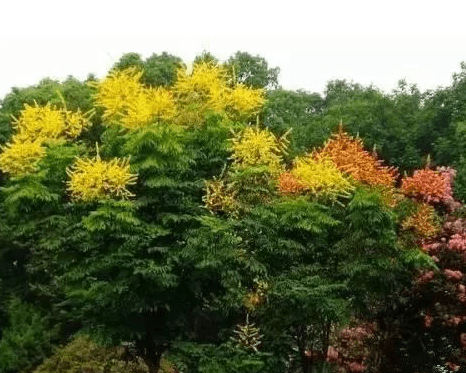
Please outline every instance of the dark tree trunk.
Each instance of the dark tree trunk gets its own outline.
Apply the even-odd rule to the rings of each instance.
[[[149,373],[158,373],[160,367],[162,356],[165,351],[169,349],[169,344],[164,342],[158,342],[153,339],[151,333],[147,333],[145,338],[136,342],[136,346],[138,351],[139,356],[141,356],[149,369]]]
[[[144,360],[148,368],[149,373],[158,373],[160,367],[161,359],[161,353],[159,356],[155,356],[151,359],[147,357],[144,358]]]
[[[306,351],[304,347],[302,346],[298,346],[301,360],[302,373],[311,373],[312,363],[312,358],[311,358],[306,355]]]
[[[300,357],[302,373],[312,373],[312,364],[313,366],[312,356],[307,356],[306,351],[307,343],[307,333],[304,326],[301,325],[298,329],[296,337],[296,341]]]
[[[330,343],[330,337],[331,323],[326,321],[323,325],[323,329],[322,347],[322,351],[323,361],[326,361],[328,352],[328,350]]]

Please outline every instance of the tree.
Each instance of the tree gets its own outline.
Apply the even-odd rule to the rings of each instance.
[[[230,73],[237,83],[241,83],[254,88],[278,88],[278,80],[279,68],[277,67],[269,69],[267,61],[263,58],[259,56],[253,56],[246,52],[237,51],[234,55],[229,58],[226,65]]]
[[[106,78],[92,84],[96,107],[100,106],[103,128],[97,146],[81,139],[81,134],[97,124],[80,110],[70,111],[63,101],[61,106],[43,105],[25,106],[17,120],[16,132],[1,155],[0,166],[9,176],[3,191],[2,208],[9,214],[8,225],[15,231],[14,240],[31,255],[27,261],[29,286],[36,298],[46,302],[56,314],[66,314],[67,320],[110,343],[130,341],[151,372],[158,372],[162,355],[177,338],[192,338],[191,327],[193,314],[197,317],[204,301],[202,297],[203,287],[210,287],[199,274],[197,282],[184,276],[191,268],[180,260],[184,241],[189,233],[199,225],[199,217],[208,213],[202,207],[203,181],[219,171],[227,155],[228,133],[235,125],[231,118],[240,118],[244,115],[237,106],[237,97],[246,94],[262,97],[262,93],[240,87],[229,87],[213,65],[200,64],[190,73],[183,71],[183,79],[172,92],[143,85],[141,71],[131,67],[123,71],[113,70]],[[205,108],[205,114],[194,124],[180,120],[185,105],[184,96],[197,95]],[[19,148],[32,145],[41,150],[39,156],[31,160]],[[192,82],[193,76],[209,83],[206,91],[194,91],[200,89]],[[246,110],[256,111],[262,104],[262,98],[247,105]],[[222,96],[216,96],[213,87],[222,89]],[[217,292],[226,292],[222,285]]]
[[[163,52],[161,55],[153,54],[145,60],[144,67],[145,70],[143,80],[145,84],[153,86],[166,86],[164,87],[172,86],[175,82],[177,69],[183,66],[182,61],[179,57]]]
[[[278,89],[267,92],[267,103],[264,109],[263,119],[265,125],[276,133],[283,134],[291,128],[290,141],[290,156],[301,154],[307,149],[320,145],[330,134],[333,129],[322,125],[320,118],[323,112],[323,100],[319,93],[310,93],[302,91],[289,91]]]
[[[351,135],[359,134],[364,140],[366,147],[370,149],[375,149],[388,164],[398,167],[402,170],[411,170],[423,165],[423,156],[417,145],[418,129],[423,120],[420,109],[422,98],[416,87],[411,87],[410,91],[401,81],[400,90],[389,96],[370,86],[366,87],[344,81],[334,81],[328,83],[324,99],[324,114],[321,120],[322,125],[328,127],[328,121],[335,123],[342,121]]]
[[[144,61],[139,53],[128,53],[123,55],[112,68],[121,71],[132,67],[143,71],[142,78],[142,82],[147,85],[155,87],[157,86],[166,87],[171,86],[175,83],[177,71],[178,69],[183,67],[182,61],[180,58],[163,51],[160,55],[154,53]]]
[[[144,62],[140,54],[136,53],[127,53],[120,57],[120,58],[118,62],[114,64],[113,69],[122,70],[124,70],[130,67],[135,67],[139,69],[144,69]]]

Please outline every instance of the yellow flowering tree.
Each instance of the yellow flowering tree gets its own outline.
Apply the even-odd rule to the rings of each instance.
[[[295,160],[294,166],[290,172],[293,176],[300,180],[307,189],[309,193],[317,197],[336,201],[340,197],[348,197],[354,188],[350,181],[343,175],[330,158],[323,157],[315,158],[312,154],[304,157],[300,157]]]
[[[104,119],[111,120],[120,116],[135,102],[140,98],[143,87],[140,82],[142,75],[142,71],[132,68],[121,71],[112,71],[103,79],[97,82],[90,82],[91,86],[97,89],[95,96],[95,100],[96,104],[104,108]]]
[[[75,201],[92,202],[112,198],[120,198],[125,199],[134,195],[126,188],[134,184],[137,178],[136,175],[131,173],[129,169],[129,160],[114,159],[110,161],[103,161],[98,154],[94,159],[86,159],[78,158],[74,164],[68,169],[69,180],[67,184],[72,197]]]
[[[203,200],[210,211],[223,211],[235,215],[258,203],[267,203],[276,193],[276,186],[278,177],[284,170],[283,158],[288,144],[287,133],[280,138],[277,137],[267,129],[262,129],[257,126],[248,126],[238,133],[234,133],[230,147],[232,163],[230,169],[221,179],[207,182],[207,193]]]
[[[0,167],[2,171],[16,177],[22,177],[37,171],[39,162],[45,155],[45,148],[41,145],[40,141],[25,141],[13,140],[13,142],[7,144],[1,148],[2,152],[0,154]]]
[[[271,174],[275,174],[280,173],[283,168],[282,161],[282,156],[286,151],[286,143],[287,145],[286,135],[279,139],[267,129],[261,129],[257,126],[245,127],[243,132],[234,136],[232,140],[232,147],[231,145],[233,164],[234,168],[241,169],[245,169],[249,167],[264,166],[268,168]]]
[[[75,112],[70,111],[65,108],[59,109],[54,107],[49,103],[44,106],[40,106],[36,104],[32,106],[25,104],[20,116],[13,121],[13,126],[16,131],[11,140],[11,142],[2,147],[2,153],[0,153],[0,170],[13,176],[24,176],[32,173],[37,170],[37,166],[40,161],[46,154],[46,146],[50,144],[68,141],[74,139],[80,135],[82,131],[90,126],[90,119],[93,113],[92,111],[84,114],[79,109]]]

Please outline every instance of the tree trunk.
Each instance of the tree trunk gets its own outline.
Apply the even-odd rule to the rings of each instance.
[[[301,337],[298,341],[297,346],[298,344],[298,350],[300,355],[302,371],[304,373],[311,373],[312,367],[312,357],[306,355],[306,346],[305,339]]]
[[[159,371],[161,360],[161,354],[160,357],[156,358],[155,359],[155,360],[145,357],[144,360],[148,368],[149,373],[158,373]]]
[[[137,346],[139,352],[139,356],[141,356],[146,364],[150,373],[158,373],[160,368],[161,361],[163,353],[169,348],[169,343],[158,343],[154,341],[148,332],[148,334],[144,340],[139,340],[136,346]]]

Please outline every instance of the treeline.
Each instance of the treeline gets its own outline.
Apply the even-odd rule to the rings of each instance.
[[[167,52],[144,59],[132,52],[123,56],[104,79],[89,76],[84,83],[71,77],[62,82],[45,79],[36,86],[13,90],[0,103],[0,329],[0,372],[142,371],[215,372],[432,372],[465,369],[466,359],[466,223],[462,200],[466,198],[465,125],[466,64],[453,76],[451,86],[424,93],[402,81],[392,94],[341,80],[328,82],[324,94],[282,90],[278,80],[279,68],[271,68],[263,58],[239,51],[223,63],[205,51],[189,66]]]

